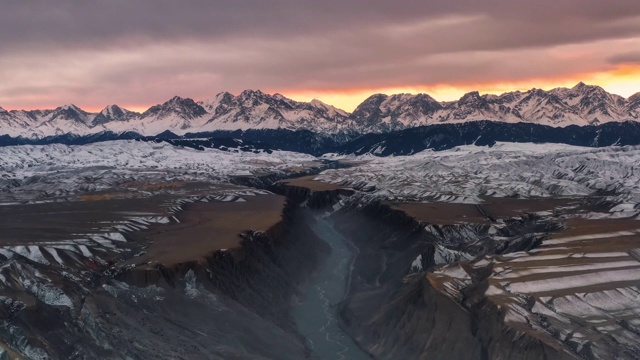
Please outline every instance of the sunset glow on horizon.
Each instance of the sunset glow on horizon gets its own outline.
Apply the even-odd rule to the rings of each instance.
[[[438,84],[415,85],[384,87],[377,87],[354,89],[324,89],[316,90],[282,89],[278,90],[262,89],[256,89],[270,94],[279,93],[294,100],[306,102],[317,99],[325,103],[346,111],[351,112],[368,97],[378,93],[390,95],[404,93],[415,94],[426,93],[438,101],[444,102],[457,100],[465,94],[472,91],[478,91],[481,95],[488,94],[498,95],[509,92],[518,91],[526,91],[536,88],[547,90],[562,87],[570,88],[581,82],[591,85],[600,86],[609,92],[626,98],[640,92],[640,66],[624,65],[608,71],[572,75],[565,78],[538,78],[526,80],[506,81],[491,83],[448,84],[444,83]],[[169,98],[158,98],[155,103],[141,104],[119,103],[119,107],[142,113],[152,106],[167,101]],[[100,112],[107,104],[96,106],[79,102],[69,101],[89,112]],[[62,104],[45,104],[38,107],[22,109],[3,107],[7,110],[20,110],[53,109]],[[225,89],[221,89],[210,94],[193,98],[198,102],[212,97]],[[176,94],[187,98],[187,95]],[[236,96],[240,92],[232,93]]]
[[[415,94],[424,93],[429,95],[438,101],[456,101],[465,94],[472,91],[477,91],[481,94],[493,94],[498,95],[509,92],[518,91],[526,91],[536,88],[547,90],[562,87],[570,88],[581,82],[591,85],[600,86],[609,92],[626,98],[640,92],[640,66],[622,66],[613,70],[586,74],[579,74],[563,78],[521,80],[512,82],[457,84],[444,84],[405,86],[341,90],[337,89],[292,91],[275,91],[295,100],[308,102],[315,99],[349,112],[353,111],[359,104],[371,95],[379,93],[390,95],[404,93]]]

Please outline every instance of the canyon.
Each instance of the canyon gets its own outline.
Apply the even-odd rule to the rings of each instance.
[[[638,252],[640,237],[636,162],[638,147],[581,148],[563,145],[499,144],[493,147],[465,146],[441,152],[428,151],[405,157],[337,156],[318,157],[276,150],[194,149],[162,142],[118,141],[76,146],[55,145],[4,147],[0,164],[0,282],[1,352],[6,358],[70,358],[369,359],[542,359],[637,359],[640,315],[636,305],[640,275]]]

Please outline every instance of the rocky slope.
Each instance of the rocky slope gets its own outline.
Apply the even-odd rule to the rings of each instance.
[[[450,224],[422,222],[406,213],[358,195],[345,200],[329,217],[340,232],[353,242],[358,254],[353,266],[349,295],[343,303],[342,317],[346,331],[367,351],[377,359],[601,359],[635,359],[640,350],[637,345],[638,306],[631,299],[636,298],[639,262],[622,249],[631,250],[638,238],[636,219],[609,222],[601,220],[568,220],[578,207],[588,206],[589,199],[576,199],[582,205],[563,207],[546,204],[556,211],[534,214],[525,202],[520,216],[500,214],[504,205],[485,209],[491,221],[450,219]],[[585,229],[597,230],[598,234],[584,233]],[[627,227],[630,231],[606,232]],[[601,245],[604,238],[610,239],[609,245]],[[449,206],[441,203],[441,213]]]
[[[202,259],[172,264],[153,262],[137,264],[136,260],[144,253],[144,239],[136,238],[136,232],[175,223],[181,216],[179,210],[150,218],[131,216],[117,220],[120,233],[95,235],[90,239],[49,239],[45,243],[32,242],[27,246],[22,239],[4,239],[0,255],[0,287],[4,295],[0,300],[0,356],[40,359],[95,358],[119,358],[126,357],[142,359],[168,358],[185,359],[199,358],[222,359],[299,359],[311,357],[309,351],[291,323],[288,310],[291,299],[299,285],[318,263],[326,251],[310,230],[304,214],[289,207],[284,209],[283,222],[265,232],[247,232],[240,247],[199,254]],[[103,226],[109,226],[107,210],[91,215],[86,211],[91,202],[76,202],[61,205],[67,210],[76,209],[78,221],[60,218],[69,225],[81,226],[82,220],[91,221],[100,220]],[[222,197],[210,196],[198,199],[191,197],[188,202],[238,201],[241,195]],[[162,212],[168,211],[158,204],[135,201],[127,203],[127,210],[147,210],[140,204],[147,204]],[[55,207],[49,207],[47,220],[56,216]],[[105,204],[114,212],[116,202],[105,200]],[[62,226],[56,235],[62,235],[66,230]],[[4,241],[13,241],[15,246],[7,246]]]

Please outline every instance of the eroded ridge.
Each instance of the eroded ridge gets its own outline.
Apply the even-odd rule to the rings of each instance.
[[[567,222],[568,229],[553,235],[536,249],[499,256],[490,256],[465,264],[452,264],[432,271],[427,276],[430,283],[466,307],[473,307],[484,301],[494,304],[504,317],[503,321],[507,326],[530,335],[553,346],[564,347],[584,358],[634,358],[640,353],[639,340],[640,308],[638,304],[640,277],[640,265],[637,254],[637,247],[640,242],[640,220],[596,220],[572,219]]]

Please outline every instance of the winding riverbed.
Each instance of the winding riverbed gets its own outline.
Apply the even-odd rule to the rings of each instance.
[[[294,317],[299,331],[307,340],[314,353],[322,359],[347,359],[351,360],[372,359],[369,355],[362,351],[348,335],[340,328],[338,318],[339,304],[344,298],[348,283],[353,255],[344,238],[334,230],[331,224],[323,219],[319,219],[313,226],[314,233],[331,246],[331,252],[325,262],[313,277],[299,303],[294,309]]]

